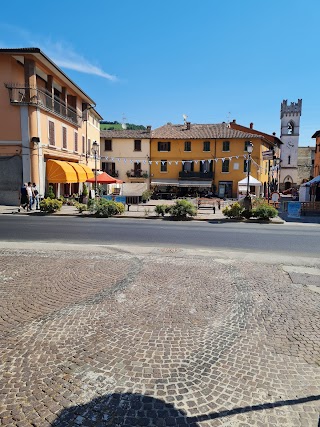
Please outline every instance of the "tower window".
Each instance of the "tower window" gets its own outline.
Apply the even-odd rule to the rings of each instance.
[[[288,165],[291,164],[291,156],[288,156]]]
[[[291,121],[289,121],[287,126],[288,128],[288,134],[292,135],[293,133],[294,135],[294,123]]]

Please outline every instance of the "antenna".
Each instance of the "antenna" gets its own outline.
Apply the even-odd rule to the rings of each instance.
[[[229,125],[230,121],[231,112],[228,112],[227,117],[227,122]]]

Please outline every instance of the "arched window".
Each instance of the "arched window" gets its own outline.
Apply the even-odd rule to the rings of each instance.
[[[290,135],[294,134],[294,123],[293,121],[289,121],[287,125],[288,130],[288,134],[292,134]]]

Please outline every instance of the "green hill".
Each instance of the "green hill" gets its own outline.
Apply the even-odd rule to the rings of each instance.
[[[100,130],[123,130],[122,125],[122,124],[116,121],[112,122],[108,121],[101,121],[100,124]],[[146,128],[145,126],[141,125],[137,125],[129,123],[126,123],[126,129],[129,130],[145,130]]]

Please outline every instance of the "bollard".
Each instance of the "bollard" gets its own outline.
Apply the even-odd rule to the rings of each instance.
[[[130,206],[132,205],[128,204],[127,207],[127,211],[131,210],[130,209]]]
[[[213,213],[215,214],[216,209],[214,205],[213,208]]]

